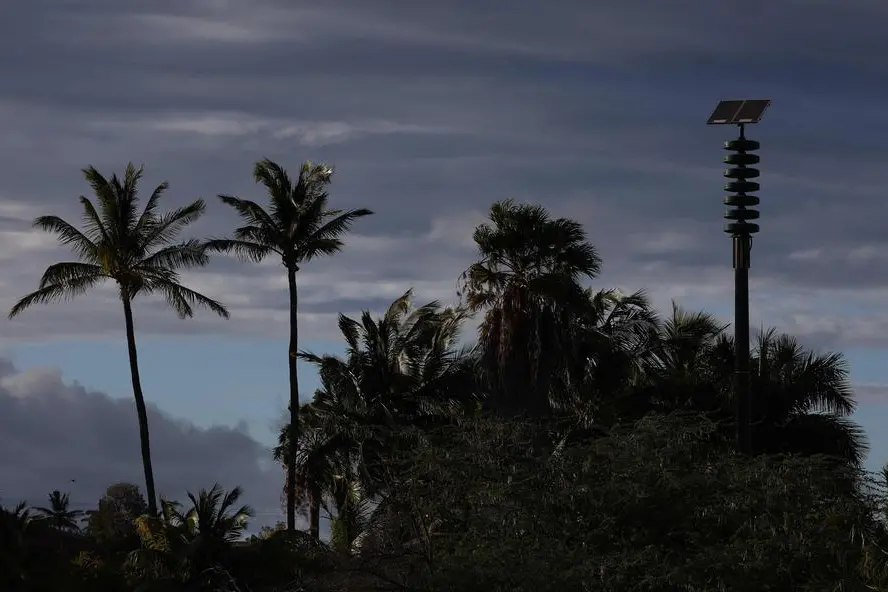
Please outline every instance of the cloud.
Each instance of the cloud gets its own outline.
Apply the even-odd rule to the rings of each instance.
[[[98,119],[91,122],[92,129],[128,136],[135,134],[146,134],[154,136],[156,141],[180,142],[190,137],[199,139],[207,137],[229,138],[258,137],[264,140],[296,140],[300,145],[312,147],[342,142],[369,135],[438,134],[458,133],[459,130],[438,126],[413,124],[382,120],[374,120],[350,122],[342,121],[301,121],[289,119],[262,118],[243,113],[229,112],[200,112],[188,114],[168,115],[156,118],[132,119]]]
[[[884,404],[888,403],[888,384],[870,383],[861,383],[854,386],[854,390],[857,400],[862,404]]]
[[[137,14],[119,23],[132,26],[139,32],[142,41],[174,40],[187,42],[258,43],[275,39],[274,35],[253,23],[239,24],[216,18],[166,14]]]
[[[600,287],[648,288],[659,306],[673,299],[731,317],[730,241],[722,232],[720,145],[733,131],[702,125],[715,100],[736,96],[769,96],[774,102],[764,121],[748,132],[762,143],[762,231],[754,241],[752,280],[754,317],[830,347],[886,347],[878,302],[888,287],[883,187],[884,137],[884,64],[874,59],[888,48],[880,27],[886,9],[881,2],[794,1],[734,5],[683,0],[673,4],[561,2],[543,9],[525,0],[416,9],[379,1],[332,0],[321,5],[275,0],[160,0],[149,7],[99,1],[15,3],[13,17],[0,22],[0,51],[18,58],[1,63],[0,120],[0,262],[0,305],[7,307],[34,286],[46,264],[70,256],[27,224],[33,216],[51,212],[78,221],[77,196],[89,189],[76,171],[89,163],[106,172],[120,171],[128,160],[146,163],[146,186],[170,180],[167,208],[201,196],[212,202],[209,214],[194,227],[194,234],[226,235],[238,224],[232,213],[212,199],[219,192],[264,199],[251,177],[252,163],[267,155],[295,171],[303,159],[336,164],[330,199],[332,207],[370,207],[377,215],[360,221],[341,255],[310,263],[299,276],[303,338],[334,337],[336,313],[380,308],[412,285],[419,300],[454,300],[457,276],[472,260],[471,232],[492,201],[507,197],[536,202],[583,222],[605,261]],[[279,265],[253,266],[218,257],[208,269],[186,277],[189,284],[230,304],[234,318],[227,323],[206,314],[182,323],[158,301],[142,300],[135,311],[140,333],[219,333],[279,336],[287,323]],[[3,339],[17,341],[120,334],[121,318],[111,288],[68,304],[42,308],[4,326]]]
[[[72,504],[79,509],[93,508],[107,486],[120,481],[135,483],[144,488],[136,414],[131,400],[115,399],[98,392],[88,391],[76,383],[66,383],[57,369],[49,367],[18,371],[7,358],[0,358],[0,503],[8,505],[24,499],[33,504],[41,504],[50,490],[57,489],[70,492]],[[217,481],[225,488],[241,485],[245,489],[244,501],[256,509],[257,515],[252,528],[257,529],[263,524],[273,524],[283,517],[280,511],[281,471],[271,460],[270,452],[247,434],[244,427],[223,427],[199,428],[187,421],[172,417],[150,404],[148,409],[153,463],[158,493],[170,499],[185,499],[185,492],[208,488]]]
[[[357,137],[369,135],[450,133],[454,131],[433,126],[426,126],[411,124],[403,124],[387,121],[370,121],[353,124],[342,122],[315,122],[291,124],[275,132],[273,137],[283,139],[297,137],[304,146],[320,146],[336,142],[346,141]]]

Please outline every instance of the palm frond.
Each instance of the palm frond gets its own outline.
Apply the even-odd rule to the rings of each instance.
[[[100,212],[97,213],[96,220],[110,237],[114,239],[120,239],[118,232],[121,209],[118,204],[121,197],[116,190],[115,185],[119,185],[116,175],[113,175],[110,181],[91,165],[81,171],[91,187],[100,204]]]
[[[273,230],[277,233],[280,229],[279,224],[273,219],[271,215],[255,202],[233,196],[225,195],[219,195],[218,198],[225,204],[233,208],[238,214],[243,219],[250,225],[261,227],[267,231]]]
[[[7,317],[11,319],[35,304],[43,304],[53,302],[70,300],[94,287],[103,277],[102,276],[85,276],[62,283],[46,285],[20,299],[12,308]]]
[[[160,269],[175,270],[203,266],[207,264],[209,260],[205,243],[192,239],[181,243],[165,247],[155,252],[144,259],[138,264],[137,269]]]
[[[112,241],[110,233],[110,229],[106,227],[99,213],[90,199],[82,195],[79,199],[83,209],[82,221],[85,229],[85,235],[89,237],[94,237],[93,242],[97,244],[100,242],[108,244]]]
[[[162,244],[166,244],[176,240],[184,227],[199,219],[206,212],[206,204],[201,198],[188,205],[173,210],[161,216],[148,219],[143,226],[137,228],[140,234],[137,234],[141,249],[146,252]]]
[[[96,243],[102,238],[100,233],[93,233],[92,237],[86,235],[66,221],[59,217],[47,215],[38,217],[33,223],[34,227],[56,234],[60,243],[72,249],[82,260],[98,264],[98,251]]]
[[[775,433],[765,441],[775,448],[772,452],[782,451],[809,454],[821,454],[838,456],[856,465],[861,465],[867,456],[869,445],[865,430],[849,418],[841,417],[826,413],[811,413],[793,417],[789,421],[775,429]]]
[[[94,278],[97,280],[109,277],[104,272],[100,266],[89,263],[73,262],[60,262],[49,266],[45,271],[40,280],[39,287],[42,288],[55,284],[64,285],[68,283],[82,280],[86,278]]]
[[[348,211],[340,214],[325,223],[300,242],[298,247],[299,259],[303,261],[309,261],[318,256],[334,254],[340,250],[344,244],[340,237],[350,230],[355,220],[374,214],[370,210],[362,208]]]
[[[358,349],[358,344],[360,332],[360,325],[358,322],[343,314],[340,314],[338,318],[338,326],[350,350],[355,351]]]
[[[223,318],[228,319],[230,315],[226,307],[221,303],[167,278],[160,276],[150,277],[151,282],[146,284],[145,291],[149,293],[157,292],[162,294],[171,308],[175,310],[180,318],[190,318],[194,315],[193,306],[199,306],[207,308]]]
[[[143,235],[145,229],[157,220],[156,210],[163,195],[169,187],[169,183],[165,181],[156,187],[147,201],[139,218],[135,226],[135,234],[139,236]]]
[[[250,261],[258,263],[262,261],[272,253],[283,254],[276,248],[263,243],[234,239],[221,239],[215,238],[206,241],[206,248],[209,250],[222,253],[232,253],[238,258],[244,261]]]
[[[136,167],[131,161],[125,167],[123,183],[121,184],[114,178],[117,183],[118,207],[121,208],[119,222],[122,229],[126,229],[131,236],[137,236],[134,232],[139,219],[139,213],[137,209],[139,199],[138,196],[138,183],[142,176],[144,168],[143,166]]]
[[[275,162],[267,158],[265,158],[255,163],[253,173],[255,182],[260,183],[270,190],[287,196],[292,190],[292,182],[285,169]]]
[[[272,160],[266,158],[255,163],[253,174],[255,182],[262,185],[266,188],[269,199],[269,212],[272,218],[280,222],[288,221],[293,219],[297,210],[297,205],[294,200],[294,189],[292,181],[285,169]],[[301,175],[298,184],[301,185],[302,180]],[[283,224],[279,228],[284,229]]]

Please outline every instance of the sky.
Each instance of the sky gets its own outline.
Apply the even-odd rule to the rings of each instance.
[[[369,207],[376,215],[359,220],[339,256],[310,263],[299,273],[301,346],[310,351],[339,353],[336,314],[380,310],[412,286],[418,301],[456,302],[457,275],[473,261],[472,231],[495,199],[530,201],[583,223],[604,261],[597,288],[647,289],[656,305],[708,310],[729,321],[732,313],[731,248],[723,229],[721,144],[735,135],[733,128],[704,125],[720,99],[771,98],[773,104],[748,136],[761,142],[761,228],[752,250],[752,323],[791,333],[812,349],[846,353],[860,404],[857,418],[871,437],[870,469],[888,461],[888,436],[880,429],[888,416],[888,241],[884,167],[888,124],[887,3],[874,0],[797,0],[729,2],[678,0],[667,2],[581,0],[412,3],[377,0],[160,0],[150,3],[73,0],[33,0],[3,4],[0,23],[0,309],[34,289],[47,264],[72,258],[51,236],[31,229],[33,217],[51,213],[79,222],[78,196],[89,193],[79,169],[92,164],[104,173],[122,172],[128,161],[144,165],[143,192],[169,180],[166,209],[203,197],[211,207],[191,231],[194,236],[225,235],[237,218],[214,197],[222,193],[263,200],[250,174],[255,160],[270,157],[295,173],[304,159],[333,164],[332,207]],[[287,403],[287,303],[285,278],[279,264],[251,265],[218,256],[208,268],[186,275],[186,284],[228,304],[232,317],[226,321],[206,312],[184,322],[157,301],[136,302],[135,317],[144,390],[149,403],[154,465],[160,493],[175,498],[218,481],[226,488],[241,484],[264,524],[280,519],[281,473],[267,459]],[[31,309],[0,328],[0,504],[43,500],[50,489],[68,490],[75,505],[91,508],[107,485],[119,481],[142,482],[121,307],[109,285],[71,302]],[[301,367],[302,393],[309,396],[317,382],[310,368]]]

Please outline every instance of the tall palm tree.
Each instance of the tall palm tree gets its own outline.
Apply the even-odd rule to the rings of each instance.
[[[56,529],[62,531],[76,531],[80,530],[78,523],[85,514],[83,510],[69,510],[70,501],[68,493],[62,493],[58,490],[54,490],[48,496],[50,507],[34,507],[35,511],[52,525]]]
[[[291,449],[287,471],[287,483],[296,483],[295,461],[298,448],[299,399],[297,369],[298,337],[298,290],[296,275],[302,265],[322,255],[331,255],[340,251],[344,244],[341,237],[349,230],[356,219],[373,213],[367,209],[333,210],[327,208],[328,198],[327,187],[331,181],[333,169],[325,164],[303,163],[295,183],[281,165],[267,159],[255,163],[254,180],[266,188],[268,196],[267,209],[252,201],[228,195],[219,195],[222,202],[234,208],[245,224],[234,231],[233,238],[217,239],[209,242],[209,247],[220,252],[233,253],[243,260],[259,262],[272,255],[279,257],[287,271],[290,311],[289,374],[290,397],[289,404],[291,436],[289,442]],[[289,487],[287,497],[287,531],[295,531],[296,498],[294,489]]]
[[[229,313],[222,304],[182,285],[180,279],[180,270],[207,265],[208,259],[204,243],[194,239],[176,242],[182,230],[205,212],[205,202],[201,199],[163,214],[156,210],[168,186],[165,182],[156,187],[140,212],[137,188],[143,170],[129,163],[121,180],[115,175],[106,180],[93,166],[82,170],[95,196],[99,208],[86,196],[79,197],[84,213],[82,230],[57,216],[48,215],[37,218],[33,226],[57,235],[59,242],[73,250],[79,260],[56,263],[48,267],[41,278],[38,289],[19,300],[10,311],[9,317],[13,318],[34,304],[67,300],[84,293],[107,279],[115,282],[123,305],[131,376],[139,426],[141,450],[149,508],[152,514],[158,513],[151,459],[147,412],[141,385],[137,355],[132,305],[136,296],[158,294],[184,319],[193,316],[193,306],[204,306],[226,319]]]
[[[588,242],[581,223],[564,218],[553,219],[548,211],[541,206],[505,200],[493,204],[490,210],[490,222],[479,225],[473,234],[480,259],[464,272],[461,279],[461,293],[471,311],[487,310],[480,328],[480,341],[486,356],[498,405],[508,413],[529,411],[534,415],[548,412],[551,377],[555,374],[564,342],[563,330],[570,326],[573,315],[584,308],[587,300],[581,282],[585,278],[594,278],[599,273],[601,260],[595,248]]]

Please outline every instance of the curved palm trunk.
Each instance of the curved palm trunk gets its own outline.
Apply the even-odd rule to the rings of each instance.
[[[296,472],[296,463],[298,448],[299,426],[299,401],[297,367],[298,337],[298,295],[295,270],[288,268],[288,281],[290,305],[290,340],[289,347],[290,419],[289,450],[287,468],[287,481],[289,485],[287,489],[287,530],[291,532],[295,531],[296,498],[295,494]]]
[[[147,412],[141,385],[138,365],[132,309],[129,297],[122,296],[125,316],[127,342],[134,397],[139,425],[141,452],[146,485],[146,494],[149,513],[153,516],[157,516],[157,509],[154,479],[150,453],[150,445]]]

